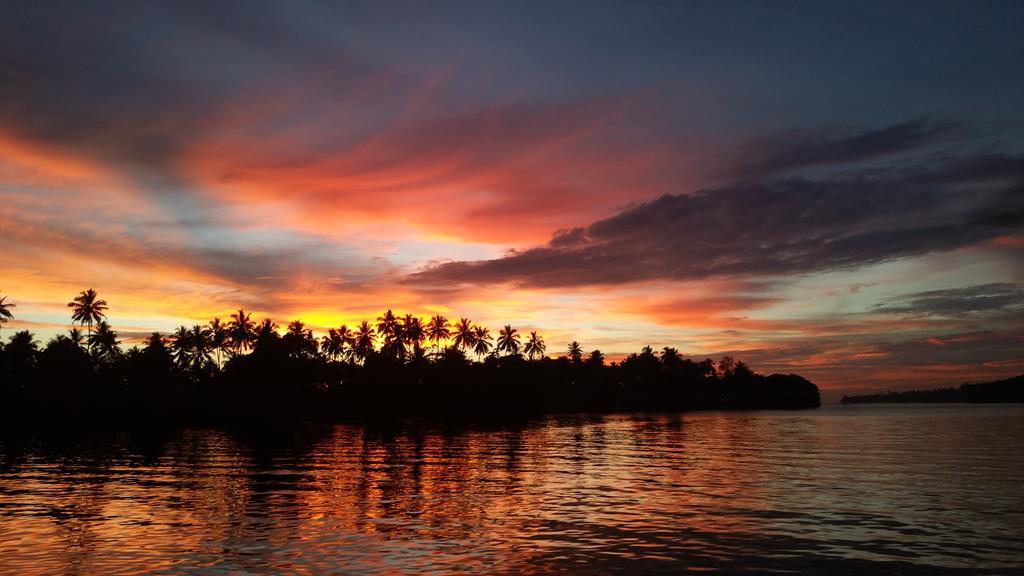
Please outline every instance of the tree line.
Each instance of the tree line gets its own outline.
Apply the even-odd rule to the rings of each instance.
[[[758,376],[743,363],[726,356],[719,361],[686,359],[672,346],[656,352],[649,346],[617,363],[607,363],[600,349],[586,353],[579,342],[570,342],[562,355],[550,358],[544,338],[534,330],[526,337],[506,323],[493,338],[489,329],[464,317],[452,323],[440,313],[425,321],[414,315],[386,311],[374,321],[330,329],[319,340],[302,320],[291,321],[283,330],[271,319],[254,320],[251,313],[239,308],[226,322],[217,317],[206,323],[180,327],[171,334],[152,333],[143,344],[123,349],[117,332],[107,322],[108,303],[90,288],[69,301],[73,328],[41,345],[28,330],[17,331],[0,345],[0,391],[9,407],[75,418],[104,415],[212,419],[228,416],[250,418],[439,414],[479,417],[503,413],[570,411],[667,410],[714,408],[801,408],[819,405],[817,386],[795,375]],[[0,299],[0,326],[14,316],[5,296]]]

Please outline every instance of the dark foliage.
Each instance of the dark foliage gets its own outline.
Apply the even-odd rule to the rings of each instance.
[[[319,343],[303,321],[293,320],[284,332],[268,318],[257,324],[245,310],[237,310],[226,325],[216,318],[207,325],[182,326],[166,338],[154,332],[142,346],[122,352],[116,332],[103,320],[107,304],[90,288],[68,305],[76,310],[72,319],[88,328],[86,339],[77,328],[54,338],[42,348],[29,331],[17,332],[0,349],[0,418],[5,422],[83,423],[133,420],[145,423],[280,422],[290,420],[416,416],[475,419],[563,412],[670,411],[705,409],[807,408],[820,406],[818,387],[797,375],[759,375],[727,355],[716,364],[709,359],[698,362],[683,358],[674,348],[664,348],[659,355],[648,347],[618,363],[608,364],[599,349],[586,355],[577,341],[569,344],[567,357],[547,358],[545,339],[533,330],[525,340],[511,325],[504,325],[495,342],[488,330],[462,317],[453,327],[444,316],[436,315],[425,325],[414,315],[397,316],[389,309],[379,318],[376,331],[365,321],[354,331],[345,326],[329,330]],[[431,354],[422,345],[432,341]],[[440,347],[449,338],[453,345]],[[380,349],[373,345],[379,335]]]
[[[891,391],[873,394],[862,394],[851,396],[844,396],[841,401],[844,404],[884,403],[1017,403],[1024,402],[1024,375],[986,383],[970,384],[966,383],[958,387],[936,389],[895,392]]]
[[[580,362],[568,357],[530,361],[518,354],[485,356],[482,362],[470,361],[462,350],[449,346],[430,356],[417,346],[403,358],[380,351],[369,352],[361,362],[334,360],[319,352],[309,333],[297,328],[282,335],[269,329],[257,335],[251,353],[233,353],[221,368],[215,361],[196,362],[189,356],[176,360],[171,347],[156,333],[143,347],[116,354],[98,354],[62,334],[41,349],[27,332],[16,333],[0,351],[0,370],[5,420],[36,420],[74,422],[115,419],[204,422],[425,416],[474,419],[558,412],[669,411],[696,409],[805,408],[819,406],[818,387],[797,375],[755,375],[739,363],[729,372],[721,372],[711,360],[696,362],[671,354],[655,355],[649,348],[617,364],[607,364],[598,350]]]

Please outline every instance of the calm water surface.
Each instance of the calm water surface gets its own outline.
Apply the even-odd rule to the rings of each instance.
[[[762,572],[1021,574],[1024,568],[1024,406],[833,406],[814,411],[556,417],[499,427],[449,427],[411,422],[388,427],[346,425],[258,435],[193,429],[159,436],[112,435],[59,442],[22,436],[0,440],[0,572],[16,574],[457,572],[461,573]]]

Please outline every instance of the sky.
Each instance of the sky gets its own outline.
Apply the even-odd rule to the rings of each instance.
[[[801,373],[832,393],[978,381],[1024,373],[1024,34],[1024,4],[1017,2],[389,2],[133,2],[6,2],[0,5],[0,235],[5,245],[0,292],[18,305],[0,337],[27,328],[45,340],[71,323],[66,305],[81,289],[94,288],[109,302],[109,321],[129,345],[148,333],[227,316],[239,306],[282,323],[299,318],[318,330],[377,317],[384,309],[539,330],[555,355],[573,339],[614,359],[645,346],[673,346],[694,359],[731,353],[761,372]]]

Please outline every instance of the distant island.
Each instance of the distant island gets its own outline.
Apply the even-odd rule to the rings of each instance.
[[[367,320],[352,328],[340,325],[318,339],[300,319],[282,329],[269,318],[258,323],[240,309],[226,323],[217,318],[204,325],[183,326],[170,335],[152,333],[143,345],[122,350],[116,331],[105,321],[107,304],[90,288],[70,302],[72,321],[85,327],[85,335],[76,327],[41,346],[29,331],[15,332],[0,348],[0,418],[4,422],[175,421],[209,423],[239,420],[265,422],[288,420],[413,416],[470,418],[574,412],[661,411],[724,409],[801,409],[821,406],[818,386],[795,374],[756,375],[746,364],[727,356],[718,361],[686,359],[670,346],[656,352],[648,346],[618,362],[607,362],[599,349],[585,353],[578,342],[569,343],[563,355],[551,357],[542,336],[533,331],[524,339],[515,328],[505,324],[495,340],[488,329],[464,318],[452,323],[439,314],[425,322],[412,314],[398,315],[387,309],[372,326]],[[0,318],[10,319],[12,304],[0,299],[5,308]]]
[[[990,382],[972,384],[966,383],[958,387],[954,387],[926,390],[892,391],[870,394],[861,394],[842,397],[841,404],[894,403],[1015,403],[1024,402],[1024,374],[1012,378]]]

